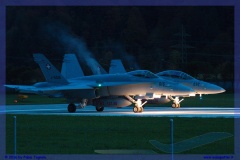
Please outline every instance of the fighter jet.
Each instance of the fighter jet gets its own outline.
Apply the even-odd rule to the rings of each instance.
[[[78,62],[77,58],[76,58],[75,54],[65,54],[62,66],[62,72],[61,70],[62,75],[66,78],[68,78],[70,77],[65,74],[70,74],[69,71],[73,71],[75,75],[76,76],[71,76],[72,78],[75,77],[79,77],[79,75],[84,76],[81,67]],[[130,103],[124,103],[124,102],[121,97],[107,96],[109,97],[104,96],[97,99],[96,102],[94,99],[94,105],[99,104],[101,104],[107,106],[118,107],[130,105]],[[116,74],[122,73],[126,73],[126,71],[123,66],[121,60],[112,60],[111,63],[111,67],[108,69],[110,70],[109,73],[114,73],[112,74],[118,73]],[[103,69],[101,65],[96,62],[95,61],[96,67],[96,68],[91,67],[92,72],[96,75],[103,74],[107,74],[107,72]],[[156,96],[154,100],[154,98],[149,98],[147,99],[151,101],[149,102],[156,101],[167,102],[171,101],[167,98],[159,98],[162,96]],[[177,91],[175,94],[169,95],[169,97],[175,96],[178,96],[177,93],[178,95]],[[173,100],[179,100],[178,97],[177,97]],[[184,95],[187,96],[189,95]]]
[[[81,70],[80,72],[75,74],[76,78],[78,75],[82,75],[82,70],[75,55],[73,54],[65,54],[64,59],[62,66],[62,75],[65,75],[65,72],[73,70]],[[170,94],[172,95],[164,96],[165,95],[154,97],[156,98],[147,98],[148,103],[153,104],[151,103],[160,104],[169,102],[172,100],[174,105],[179,105],[182,100],[179,99],[179,97],[188,97],[194,94],[195,93],[188,95],[183,95],[179,96],[177,92],[175,93]],[[118,74],[127,73],[121,61],[122,60],[116,59],[118,60],[112,60],[111,63],[109,70],[109,73],[112,74]],[[109,106],[109,105],[113,106],[122,102],[117,98],[123,98],[121,97],[114,97],[110,96],[112,97],[101,97],[97,99],[97,103],[98,103]],[[103,69],[99,63],[95,62],[96,66],[95,67],[97,68],[91,67],[93,66],[90,67],[94,75],[103,74],[107,74],[107,72]],[[126,105],[126,103],[121,103],[124,105]],[[143,99],[143,101],[146,101],[146,99]],[[117,100],[119,101],[117,102],[116,102]],[[114,106],[117,107],[119,106]],[[96,71],[97,69],[97,73]]]
[[[190,96],[195,96],[196,94],[200,94],[200,99],[203,94],[215,94],[224,92],[226,91],[222,88],[216,85],[206,82],[198,80],[189,75],[188,74],[181,71],[171,70],[165,70],[167,71],[160,72],[156,74],[158,76],[167,80],[182,84],[193,89],[194,91],[194,93],[189,95]],[[174,99],[173,96],[167,96],[169,97],[164,97],[156,98],[148,102],[149,103],[158,103],[160,104],[169,102],[172,100],[173,102],[172,107],[175,108],[179,108],[180,106],[180,102],[184,100],[182,99],[180,100],[176,95]],[[112,60],[111,62],[111,66],[109,71],[110,75],[112,73],[122,73],[126,72],[126,71],[121,61],[122,60]],[[188,96],[183,95],[179,97],[186,97]]]
[[[9,88],[13,88],[22,93],[34,93],[38,94],[55,96],[60,97],[65,97],[69,101],[68,110],[70,112],[75,112],[77,108],[84,108],[87,104],[87,100],[93,100],[93,104],[96,106],[96,111],[103,111],[105,105],[97,102],[99,98],[106,98],[105,101],[111,104],[114,101],[111,101],[111,97],[124,97],[119,99],[113,98],[115,103],[119,107],[123,107],[127,103],[134,103],[133,112],[138,113],[143,111],[143,105],[148,102],[146,100],[143,104],[141,99],[151,99],[157,97],[163,96],[180,95],[188,95],[193,93],[193,90],[188,87],[169,81],[160,78],[151,72],[146,70],[141,70],[129,72],[121,74],[110,74],[98,75],[84,76],[66,79],[62,75],[50,62],[43,54],[34,54],[34,59],[36,63],[38,63],[45,77],[46,82],[41,82],[37,83],[32,86],[16,85],[4,85]],[[79,103],[78,107],[73,103]],[[123,102],[118,104],[118,100],[119,101]]]
[[[171,70],[165,70],[167,71],[160,72],[155,75],[157,75],[164,79],[179,83],[180,83],[193,89],[195,93],[192,95],[189,96],[195,96],[195,94],[199,94],[201,99],[201,96],[204,94],[216,94],[225,92],[225,89],[214,84],[213,84],[196,79],[186,73],[182,72],[183,71]],[[174,106],[173,104],[173,107],[181,107],[179,106]]]

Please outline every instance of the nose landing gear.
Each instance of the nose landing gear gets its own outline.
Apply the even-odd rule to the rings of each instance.
[[[179,100],[179,97],[172,98],[174,97],[170,96],[168,97],[173,101],[172,108],[180,108],[180,104],[184,99]]]

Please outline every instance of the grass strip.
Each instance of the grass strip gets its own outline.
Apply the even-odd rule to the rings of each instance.
[[[96,154],[94,150],[122,149],[137,150],[152,150],[160,154],[166,154],[154,148],[149,142],[149,140],[156,140],[162,143],[170,144],[170,123],[169,118],[155,117],[118,117],[76,116],[49,116],[17,115],[17,153],[20,154]],[[210,132],[226,132],[234,135],[234,119],[214,118],[174,118],[174,143]],[[230,137],[210,144],[192,149],[182,153],[183,154],[233,154],[234,150],[234,137]],[[13,115],[9,114],[6,117],[6,148],[7,154],[13,154]]]

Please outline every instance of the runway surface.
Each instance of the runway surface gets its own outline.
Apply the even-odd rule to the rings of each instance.
[[[204,117],[215,118],[219,117],[228,118],[240,118],[240,108],[206,107],[184,107],[175,109],[170,107],[148,107],[147,105],[142,113],[133,113],[133,107],[115,108],[105,107],[103,112],[97,112],[94,106],[87,106],[83,109],[79,109],[74,113],[69,113],[67,110],[67,104],[49,104],[47,105],[7,105],[5,111],[1,110],[0,113],[12,114],[16,114],[39,115],[51,115],[74,116],[124,116],[147,117]]]

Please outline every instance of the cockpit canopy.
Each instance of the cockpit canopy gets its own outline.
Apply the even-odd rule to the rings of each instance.
[[[135,77],[148,78],[160,78],[158,76],[151,72],[147,70],[137,70],[133,71],[127,73]]]
[[[185,73],[181,71],[172,70],[168,70],[166,71],[160,72],[155,75],[166,77],[172,78],[176,78],[186,80],[194,79],[194,78],[186,73]]]

